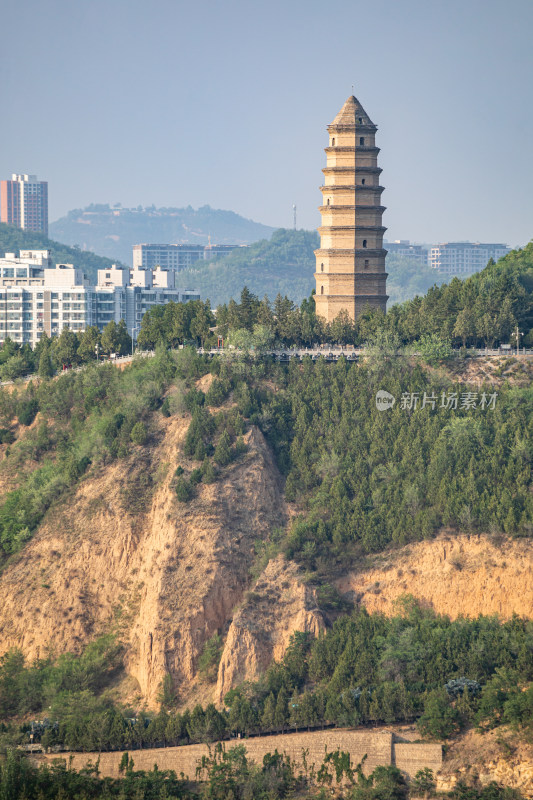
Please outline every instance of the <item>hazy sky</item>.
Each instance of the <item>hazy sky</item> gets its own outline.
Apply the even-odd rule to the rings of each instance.
[[[298,204],[298,227],[317,228],[327,126],[355,87],[355,93],[378,128],[387,237],[426,241],[469,239],[523,245],[533,237],[533,46],[533,0],[226,0],[2,0],[0,174],[30,172],[49,182],[50,220],[93,202],[170,206],[203,205],[228,209],[273,226],[292,227],[292,203]]]

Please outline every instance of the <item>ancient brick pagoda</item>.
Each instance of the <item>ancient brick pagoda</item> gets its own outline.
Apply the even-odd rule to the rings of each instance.
[[[377,164],[379,148],[374,145],[377,128],[356,98],[351,95],[328,128],[330,145],[326,148],[327,164],[323,171],[326,183],[321,188],[324,203],[320,208],[322,223],[319,231],[321,238],[320,249],[316,250],[316,313],[330,322],[344,309],[353,320],[367,307],[385,310],[387,300],[385,263],[386,251],[383,247],[383,235],[386,229],[382,224],[383,207],[380,203],[383,187],[379,185],[380,169]]]

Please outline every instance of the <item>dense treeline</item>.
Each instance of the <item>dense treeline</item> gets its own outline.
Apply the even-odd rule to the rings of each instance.
[[[45,332],[34,348],[28,344],[22,345],[7,338],[0,349],[0,378],[5,381],[13,381],[21,377],[36,374],[42,378],[48,378],[65,369],[91,363],[114,354],[121,356],[132,352],[132,341],[125,324],[122,320],[118,323],[112,321],[107,324],[102,332],[95,326],[91,326],[79,335],[65,327],[58,337],[48,337]]]
[[[216,334],[228,344],[241,348],[262,350],[272,346],[311,346],[324,343],[361,344],[373,341],[378,335],[387,336],[399,346],[421,341],[426,337],[437,337],[450,345],[491,347],[498,343],[514,341],[510,338],[517,325],[523,337],[520,344],[533,346],[533,242],[525,248],[512,252],[496,264],[492,262],[482,271],[462,281],[455,277],[448,285],[434,286],[425,295],[391,307],[386,315],[379,311],[368,309],[353,323],[345,312],[328,324],[316,317],[313,297],[297,306],[289,297],[278,294],[273,303],[265,296],[262,300],[246,287],[241,291],[239,303],[234,300],[218,306],[216,314]],[[162,311],[153,309],[144,316],[140,340],[150,347],[159,342],[171,347],[184,338],[175,309],[166,316]],[[215,334],[210,335],[207,324],[201,339],[204,346],[216,345]]]
[[[386,317],[386,330],[395,331],[403,342],[414,341],[424,334],[435,334],[463,345],[482,344],[489,347],[500,341],[508,341],[513,328],[517,325],[524,336],[524,343],[531,348],[533,341],[533,241],[523,249],[513,251],[496,263],[491,261],[486,268],[463,281],[455,278],[447,285],[430,289],[424,297],[419,297],[391,308]]]
[[[457,385],[418,364],[389,359],[389,350],[376,346],[369,366],[309,360],[283,365],[246,357],[206,359],[190,347],[173,354],[161,348],[153,359],[138,360],[122,372],[112,367],[89,366],[86,370],[0,394],[0,438],[7,446],[1,469],[18,478],[18,487],[4,496],[0,511],[2,559],[24,546],[52,502],[93,468],[124,457],[150,440],[152,413],[190,412],[191,419],[177,471],[177,500],[189,500],[200,481],[209,482],[243,451],[242,435],[251,423],[261,427],[286,478],[285,493],[299,511],[285,531],[275,531],[257,546],[262,559],[281,551],[304,566],[309,580],[319,584],[319,603],[336,612],[346,609],[327,581],[338,571],[368,552],[432,535],[441,525],[526,536],[532,533],[531,458],[532,390],[504,386],[494,395],[491,388]],[[0,670],[0,703],[4,719],[45,712],[54,723],[43,731],[44,741],[81,749],[120,749],[164,743],[213,740],[225,735],[317,725],[420,720],[421,730],[435,736],[448,735],[470,720],[484,728],[503,722],[529,729],[533,715],[532,662],[533,638],[532,624],[516,619],[503,624],[491,619],[449,621],[415,609],[391,621],[359,611],[340,617],[328,634],[314,642],[297,635],[282,663],[272,665],[261,683],[232,691],[226,699],[227,711],[198,707],[182,715],[168,713],[177,697],[171,684],[161,686],[162,713],[152,719],[117,710],[103,689],[119,658],[111,644],[96,650],[85,663],[66,658],[63,673],[51,662],[26,666],[17,652],[4,657]],[[150,488],[151,476],[141,469],[142,484],[130,479],[126,504],[131,508]],[[374,398],[381,388],[396,396],[394,407],[379,412]],[[211,369],[215,378],[206,395],[197,388],[194,381]],[[37,422],[21,437],[20,427],[30,426],[38,414]],[[206,654],[206,677],[214,661]],[[239,311],[256,302],[250,295]],[[213,642],[214,659],[221,643]]]
[[[270,544],[312,571],[326,577],[365,553],[380,551],[391,543],[400,544],[430,536],[443,525],[465,531],[489,531],[531,536],[533,511],[531,491],[531,429],[533,422],[533,390],[503,387],[496,393],[488,386],[472,392],[470,387],[437,377],[419,364],[412,366],[377,353],[368,367],[340,361],[334,365],[308,360],[285,367],[267,362],[216,360],[210,366],[218,375],[206,399],[199,392],[186,443],[186,455],[201,462],[216,444],[216,425],[202,404],[219,405],[231,390],[234,401],[231,442],[252,422],[260,426],[276,455],[279,468],[286,477],[285,494],[301,510],[285,533]],[[385,412],[376,409],[376,392],[385,389],[397,399],[394,406]]]
[[[419,365],[411,369],[394,361],[381,368],[378,359],[367,368],[340,362],[331,367],[322,362],[288,366],[282,389],[260,406],[260,423],[277,456],[280,467],[286,475],[286,497],[299,503],[303,515],[293,523],[283,548],[308,568],[326,574],[361,551],[378,551],[391,542],[400,544],[432,535],[442,524],[464,530],[502,531],[516,535],[530,535],[533,515],[530,460],[533,390],[503,388],[494,399],[494,408],[489,409],[485,401],[493,390],[487,386],[469,395],[466,386],[439,380]],[[376,408],[376,392],[385,389],[396,398],[395,406],[384,412]]]
[[[495,618],[449,620],[422,609],[405,597],[403,614],[390,618],[360,610],[338,617],[330,630],[315,640],[308,634],[295,634],[282,661],[271,665],[260,682],[232,689],[225,698],[226,709],[219,711],[212,704],[179,714],[172,711],[177,697],[163,685],[160,695],[161,712],[154,717],[116,709],[105,692],[119,663],[120,649],[112,637],[106,637],[91,645],[79,659],[66,655],[54,662],[48,659],[26,666],[20,653],[12,650],[0,661],[0,716],[5,720],[44,712],[54,722],[37,729],[43,746],[61,745],[72,750],[101,751],[190,744],[257,733],[276,732],[327,725],[350,726],[372,723],[410,722],[417,719],[422,734],[445,739],[472,721],[483,730],[505,724],[533,734],[533,623],[518,618],[502,623]],[[20,741],[28,741],[29,726],[25,724],[15,736]]]

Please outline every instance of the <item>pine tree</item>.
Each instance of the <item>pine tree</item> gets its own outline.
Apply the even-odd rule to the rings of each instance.
[[[231,443],[228,431],[224,430],[215,449],[214,455],[213,457],[215,462],[221,467],[228,465],[232,459],[232,454],[230,445]]]
[[[287,694],[283,686],[278,693],[275,710],[274,719],[274,725],[276,729],[280,729],[284,731],[287,723],[288,715],[288,705]]]
[[[54,372],[51,358],[49,349],[46,348],[42,350],[39,361],[38,372],[39,377],[46,379],[53,376]]]
[[[265,702],[261,719],[262,728],[267,731],[272,729],[275,724],[276,701],[273,693],[271,691]]]

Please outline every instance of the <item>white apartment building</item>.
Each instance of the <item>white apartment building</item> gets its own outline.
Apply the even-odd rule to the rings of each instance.
[[[50,336],[59,335],[64,327],[80,333],[92,324],[102,329],[110,321],[125,320],[130,336],[137,337],[144,313],[153,306],[173,301],[178,302],[200,299],[200,295],[193,290],[183,290],[175,287],[175,273],[162,270],[131,270],[114,266],[109,269],[98,271],[97,286],[89,284],[81,269],[70,264],[56,264],[52,268],[49,251],[21,251],[19,257],[9,253],[0,260],[0,344],[8,337],[21,344],[27,343],[34,346],[45,331]]]
[[[428,250],[421,245],[412,244],[409,240],[398,240],[390,241],[384,240],[383,245],[387,250],[389,254],[407,258],[418,262],[421,264],[427,265],[428,261]]]
[[[491,258],[497,261],[511,251],[507,245],[500,243],[486,243],[452,242],[450,243],[442,243],[431,248],[429,259],[429,266],[442,273],[455,275],[462,274],[471,274],[483,269]]]
[[[188,268],[197,261],[206,260],[225,256],[235,249],[242,246],[226,244],[222,245],[168,244],[148,244],[144,243],[133,245],[133,269],[153,269],[159,266],[164,269],[180,271]]]

